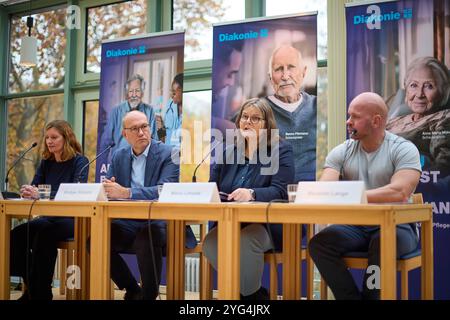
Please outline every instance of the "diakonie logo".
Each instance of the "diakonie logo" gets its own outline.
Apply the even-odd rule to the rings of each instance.
[[[367,15],[355,15],[353,18],[353,24],[356,25],[362,24],[366,24],[367,28],[371,30],[376,29],[381,29],[381,23],[388,21],[397,21],[401,19],[411,19],[413,16],[413,12],[412,8],[407,8],[403,9],[403,12],[394,11],[386,12],[382,12],[380,6],[376,5],[369,5],[366,11]]]

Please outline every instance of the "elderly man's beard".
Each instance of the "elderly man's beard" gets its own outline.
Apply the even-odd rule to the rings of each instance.
[[[296,91],[296,90],[292,90],[292,91],[288,93],[284,92],[281,88],[283,86],[291,86],[295,89],[296,89],[296,84],[292,82],[284,82],[279,84],[279,90],[273,95],[277,98],[282,101],[286,103],[292,103],[296,102],[300,100],[301,94],[300,90]]]
[[[134,99],[130,99],[129,101],[129,104],[131,109],[137,109],[137,107],[138,107],[140,103],[140,99],[136,99],[138,98]]]

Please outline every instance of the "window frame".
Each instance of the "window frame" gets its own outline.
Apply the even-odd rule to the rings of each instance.
[[[64,87],[60,89],[52,89],[41,92],[32,92],[8,94],[7,88],[9,79],[9,42],[0,44],[0,128],[2,136],[0,140],[0,150],[3,151],[0,157],[0,181],[4,181],[5,169],[5,155],[7,136],[7,113],[6,104],[9,99],[64,93],[64,118],[74,125],[78,137],[81,137],[83,123],[81,115],[82,111],[81,96],[99,96],[100,73],[84,73],[86,22],[87,8],[97,6],[123,2],[123,0],[42,0],[33,2],[33,11],[43,10],[58,6],[79,5],[81,13],[81,30],[67,30],[66,62],[64,67],[66,71]],[[345,71],[346,73],[345,46],[341,45],[345,42],[345,4],[352,2],[362,2],[355,0],[327,0],[327,11],[334,14],[327,14],[328,26],[328,60],[318,60],[318,68],[328,67],[328,145],[329,149],[345,139],[345,125],[346,111],[342,107],[346,102]],[[212,59],[190,61],[185,63],[185,92],[211,90]],[[147,0],[147,21],[146,32],[171,31],[173,23],[173,1],[157,0]],[[22,13],[26,15],[29,8],[29,3],[23,3],[4,7],[0,5],[0,38],[9,39],[10,16]],[[245,18],[260,17],[265,16],[266,0],[245,0]]]

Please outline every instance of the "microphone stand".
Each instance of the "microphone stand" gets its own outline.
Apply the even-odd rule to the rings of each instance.
[[[11,171],[24,156],[32,149],[37,146],[37,142],[34,142],[31,146],[22,153],[13,163],[7,172],[4,182],[5,184],[5,191],[1,192],[4,199],[14,199],[21,198],[19,194],[15,192],[9,192],[8,189],[9,175]]]
[[[116,145],[115,144],[113,141],[107,148],[106,148],[96,156],[96,157],[81,168],[79,173],[77,179],[76,178],[77,183],[80,183],[81,177],[84,170],[88,167],[102,155]]]
[[[217,142],[210,150],[207,154],[202,160],[196,167],[193,174],[192,178],[192,182],[197,182],[196,173],[199,168],[204,162],[212,152],[212,151],[222,142],[218,141]]]

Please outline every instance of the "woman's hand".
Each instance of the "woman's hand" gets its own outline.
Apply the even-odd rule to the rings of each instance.
[[[37,187],[29,185],[23,185],[20,189],[20,194],[22,198],[29,199],[39,199],[39,193]]]
[[[250,201],[252,200],[252,196],[250,190],[245,188],[238,188],[228,195],[228,200],[232,200],[242,202]]]

